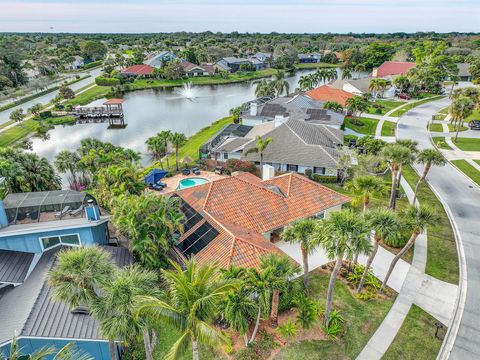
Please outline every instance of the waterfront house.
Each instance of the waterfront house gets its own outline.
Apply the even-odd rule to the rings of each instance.
[[[177,59],[177,57],[173,52],[169,51],[161,51],[161,52],[151,57],[146,61],[145,60],[145,64],[151,66],[155,68],[160,68],[164,66],[167,62]]]
[[[373,69],[372,73],[372,77],[383,78],[387,78],[391,79],[395,76],[401,75],[405,75],[408,71],[416,66],[415,62],[390,61],[389,61],[386,61],[378,67]]]
[[[149,65],[141,64],[136,64],[138,65],[133,65],[126,68],[122,70],[122,74],[127,75],[125,76],[146,77],[152,77],[154,72],[155,68]]]
[[[212,64],[205,64],[197,65],[187,61],[182,61],[181,64],[182,67],[186,76],[190,77],[203,76],[211,76],[215,74],[215,66]]]
[[[232,72],[236,72],[242,69],[242,65],[250,67],[255,70],[261,70],[266,68],[265,62],[255,57],[249,58],[227,57],[220,59],[217,63],[220,67],[226,71]]]
[[[345,107],[348,99],[354,97],[355,95],[342,89],[333,87],[328,85],[322,85],[322,86],[309,90],[304,94],[314,100],[325,102],[329,101],[330,102],[335,102]]]
[[[350,199],[301,175],[293,173],[276,176],[268,164],[261,179],[249,173],[238,173],[233,176],[176,191],[173,196],[178,196],[182,201],[182,209],[186,218],[184,232],[179,239],[175,249],[179,257],[185,259],[193,257],[200,263],[215,263],[223,269],[231,266],[258,267],[261,255],[273,253],[284,254],[275,244],[284,227],[299,219],[311,217],[326,217],[330,212],[339,210]]]
[[[319,63],[321,60],[321,54],[317,53],[310,53],[306,54],[304,53],[300,53],[302,54],[298,54],[298,59],[299,63]]]
[[[364,94],[371,94],[370,88],[369,90],[371,77],[365,77],[367,78],[355,79],[338,79],[328,84],[331,88],[341,89],[351,94],[360,96]]]
[[[79,349],[87,352],[95,359],[110,360],[108,341],[99,335],[97,322],[84,311],[77,309],[69,309],[66,304],[52,301],[50,289],[47,284],[47,275],[55,260],[56,254],[63,249],[70,247],[101,245],[111,253],[114,261],[120,266],[126,266],[130,261],[130,255],[127,249],[109,246],[108,216],[102,215],[95,199],[87,193],[68,190],[10,194],[0,204],[0,352],[8,352],[12,338],[16,332],[20,348],[25,352],[32,352],[46,346],[53,346],[60,348],[73,341]]]

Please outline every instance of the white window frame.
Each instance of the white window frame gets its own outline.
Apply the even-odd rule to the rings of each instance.
[[[40,245],[42,249],[42,252],[46,250],[52,249],[59,246],[63,246],[80,247],[82,246],[82,242],[81,240],[80,233],[66,233],[66,234],[47,236],[39,237],[38,240],[39,238]],[[42,239],[51,238],[53,237],[58,237],[60,241],[58,244],[53,246],[46,249],[44,247]],[[71,236],[76,234],[79,240],[79,244],[78,245],[74,244],[62,243],[62,239],[60,239],[64,236]]]

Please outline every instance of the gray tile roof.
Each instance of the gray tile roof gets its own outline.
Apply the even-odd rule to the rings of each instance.
[[[370,91],[369,89],[371,77],[365,77],[367,78],[355,79],[347,79],[341,80],[339,79],[334,81],[330,84],[329,85],[334,88],[343,89],[344,84],[350,84],[364,93],[369,93]]]
[[[20,284],[24,281],[34,257],[34,253],[29,253],[16,251],[4,250],[0,250],[0,283],[4,282],[5,283]]]
[[[232,152],[237,151],[242,148],[245,144],[252,140],[248,138],[236,137],[230,137],[228,138],[227,138],[212,151],[221,152]]]
[[[266,149],[263,155],[265,162],[288,164],[293,164],[305,166],[326,167],[333,168],[337,167],[338,161],[341,156],[341,152],[336,147],[335,143],[343,144],[343,135],[342,131],[323,125],[310,124],[303,121],[290,120],[285,123],[275,128],[263,136],[262,138],[271,137],[272,141]],[[243,158],[252,161],[259,161],[260,157],[258,153],[252,153]],[[244,146],[244,151],[249,149],[255,146],[255,141],[253,140]]]
[[[6,292],[0,299],[0,319],[2,319],[2,326],[0,326],[0,344],[8,342],[16,331],[22,336],[62,338],[99,339],[97,322],[88,315],[71,313],[67,305],[63,303],[54,303],[51,299],[51,291],[46,282],[48,273],[55,260],[55,256],[61,248],[59,247],[48,251],[44,252],[34,270],[24,283]],[[112,254],[112,258],[119,267],[127,266],[131,261],[131,256],[128,249],[117,247],[106,246],[102,248]]]
[[[470,68],[470,64],[466,63],[457,63],[457,66],[459,70],[458,76],[463,77],[470,77],[471,75],[471,73],[469,69]]]

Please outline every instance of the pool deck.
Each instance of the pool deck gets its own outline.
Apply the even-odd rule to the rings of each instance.
[[[170,193],[176,190],[181,180],[192,178],[202,178],[207,180],[210,182],[224,178],[228,176],[215,174],[214,172],[205,171],[201,171],[200,175],[196,175],[194,174],[186,176],[180,174],[167,178],[162,179],[162,182],[168,185],[161,191],[149,190],[161,195]]]

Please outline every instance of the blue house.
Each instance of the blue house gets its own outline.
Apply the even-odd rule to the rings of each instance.
[[[131,262],[130,252],[124,248],[109,246],[108,217],[102,215],[95,199],[87,193],[67,190],[30,193],[9,194],[0,205],[0,353],[8,353],[12,338],[16,333],[18,342],[23,352],[29,353],[46,346],[54,346],[59,349],[68,343],[74,342],[76,346],[96,359],[110,360],[108,342],[99,335],[97,322],[86,313],[73,311],[64,303],[56,303],[51,300],[47,279],[48,272],[53,265],[59,250],[69,247],[99,245],[111,253],[112,259],[119,266],[124,266]]]
[[[321,54],[317,53],[309,53],[307,54],[298,54],[299,63],[319,63],[321,60]]]
[[[266,68],[265,62],[260,60],[257,57],[247,58],[226,57],[219,60],[216,64],[230,72],[236,72],[240,70],[242,65],[248,65],[256,70],[262,70]]]

